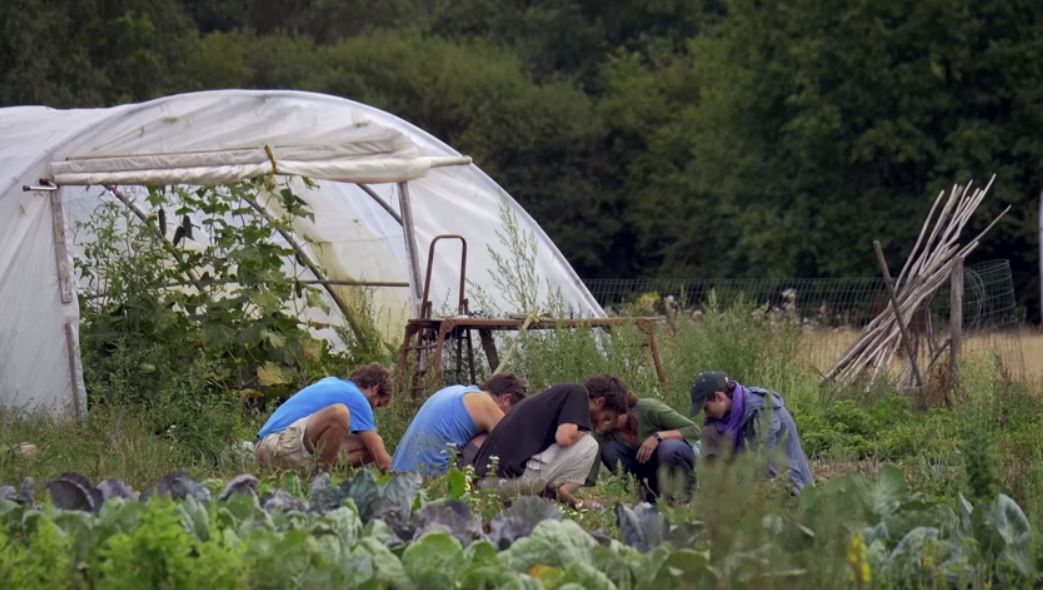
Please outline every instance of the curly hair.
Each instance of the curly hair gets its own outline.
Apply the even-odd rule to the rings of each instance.
[[[589,377],[584,384],[588,392],[590,399],[605,398],[605,407],[620,413],[626,413],[631,406],[632,397],[629,393],[623,381],[618,377],[608,374]]]
[[[353,382],[361,389],[366,389],[370,387],[377,386],[377,396],[388,400],[392,397],[394,388],[390,373],[385,367],[378,363],[374,362],[358,367],[350,374],[349,379]]]
[[[527,383],[521,378],[511,373],[501,373],[492,376],[481,385],[480,389],[495,396],[510,394],[512,405],[522,401],[527,396]]]

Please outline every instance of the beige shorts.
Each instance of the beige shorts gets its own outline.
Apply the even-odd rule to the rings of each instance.
[[[506,495],[539,494],[548,488],[556,489],[565,484],[584,484],[597,457],[598,444],[592,435],[588,434],[569,447],[562,447],[555,443],[543,451],[531,457],[527,463],[525,470],[520,477],[512,479],[490,478],[481,483],[482,487],[493,488]]]
[[[305,447],[304,439],[307,423],[310,415],[297,420],[284,430],[269,434],[255,444],[254,449],[255,457],[260,467],[271,470],[277,470],[281,469],[296,470],[307,468],[313,464],[313,458],[310,452]]]

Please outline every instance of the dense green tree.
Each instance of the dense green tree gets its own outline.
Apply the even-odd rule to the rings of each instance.
[[[481,41],[456,43],[398,31],[362,35],[324,49],[322,74],[311,82],[319,89],[368,102],[404,117],[475,158],[481,167],[516,196],[580,269],[605,264],[606,247],[619,227],[616,216],[611,213],[616,194],[603,190],[598,149],[604,130],[591,99],[567,82],[535,83],[514,54]]]
[[[148,0],[15,0],[0,13],[0,72],[4,73],[0,88],[0,96],[5,104],[33,103],[59,107],[96,106],[143,100],[176,91],[190,83],[183,77],[182,64],[193,51],[197,35],[195,26],[179,2],[152,2]]]
[[[893,260],[907,252],[935,193],[957,181],[985,181],[993,171],[1000,177],[982,219],[1008,201],[1017,207],[982,248],[979,257],[1017,257],[1022,271],[1035,262],[1030,252],[1005,249],[1018,241],[1027,246],[1043,148],[1040,109],[1043,72],[1040,60],[1042,6],[1032,2],[862,1],[837,5],[817,0],[766,3],[753,0],[727,2],[727,15],[711,33],[692,40],[690,48],[700,95],[681,116],[689,127],[691,159],[677,180],[677,192],[665,192],[645,209],[677,211],[676,217],[660,220],[643,213],[645,247],[663,253],[663,269],[722,275],[829,275],[873,273],[871,239],[882,238]]]
[[[1036,215],[1043,144],[1043,5],[1027,0],[857,0],[839,4],[822,0],[624,0],[610,3],[578,0],[10,0],[0,12],[0,104],[43,104],[59,107],[107,105],[208,88],[299,88],[346,96],[390,110],[469,154],[533,214],[583,276],[791,276],[875,274],[870,241],[881,238],[894,265],[905,255],[935,194],[956,182],[999,177],[971,232],[1008,202],[1015,208],[982,244],[976,258],[1010,258],[1020,298],[1033,315],[1038,309]]]

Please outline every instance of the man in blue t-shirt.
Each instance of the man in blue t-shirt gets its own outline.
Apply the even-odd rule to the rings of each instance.
[[[493,376],[480,387],[457,385],[444,388],[429,397],[421,407],[397,446],[392,461],[392,472],[415,471],[425,475],[439,475],[447,471],[454,448],[464,456],[464,461],[469,463],[468,456],[474,457],[485,435],[492,431],[514,404],[524,399],[527,387],[524,381],[512,374],[506,373]]]
[[[342,459],[353,466],[374,462],[384,471],[390,468],[391,458],[386,449],[382,438],[377,434],[373,409],[386,405],[390,400],[393,390],[389,372],[377,362],[355,369],[347,380],[336,377],[327,377],[302,389],[279,406],[258,433],[255,456],[260,466],[272,469],[301,469],[313,467],[328,469]]]

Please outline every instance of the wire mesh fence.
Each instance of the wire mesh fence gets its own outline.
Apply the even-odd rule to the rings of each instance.
[[[636,306],[643,313],[676,313],[699,319],[712,292],[723,309],[741,300],[799,324],[807,345],[800,348],[805,361],[821,371],[828,369],[849,347],[861,329],[890,303],[883,280],[876,277],[836,278],[734,279],[597,279],[585,281],[592,294],[609,314],[629,312]],[[997,353],[1011,375],[1024,376],[1026,369],[1018,328],[1018,315],[1011,268],[1008,260],[994,260],[967,266],[964,273],[964,296],[963,305],[965,348],[968,355],[983,356]],[[949,318],[949,286],[944,286],[931,298],[928,309],[914,315],[910,322],[910,330],[946,332]]]

